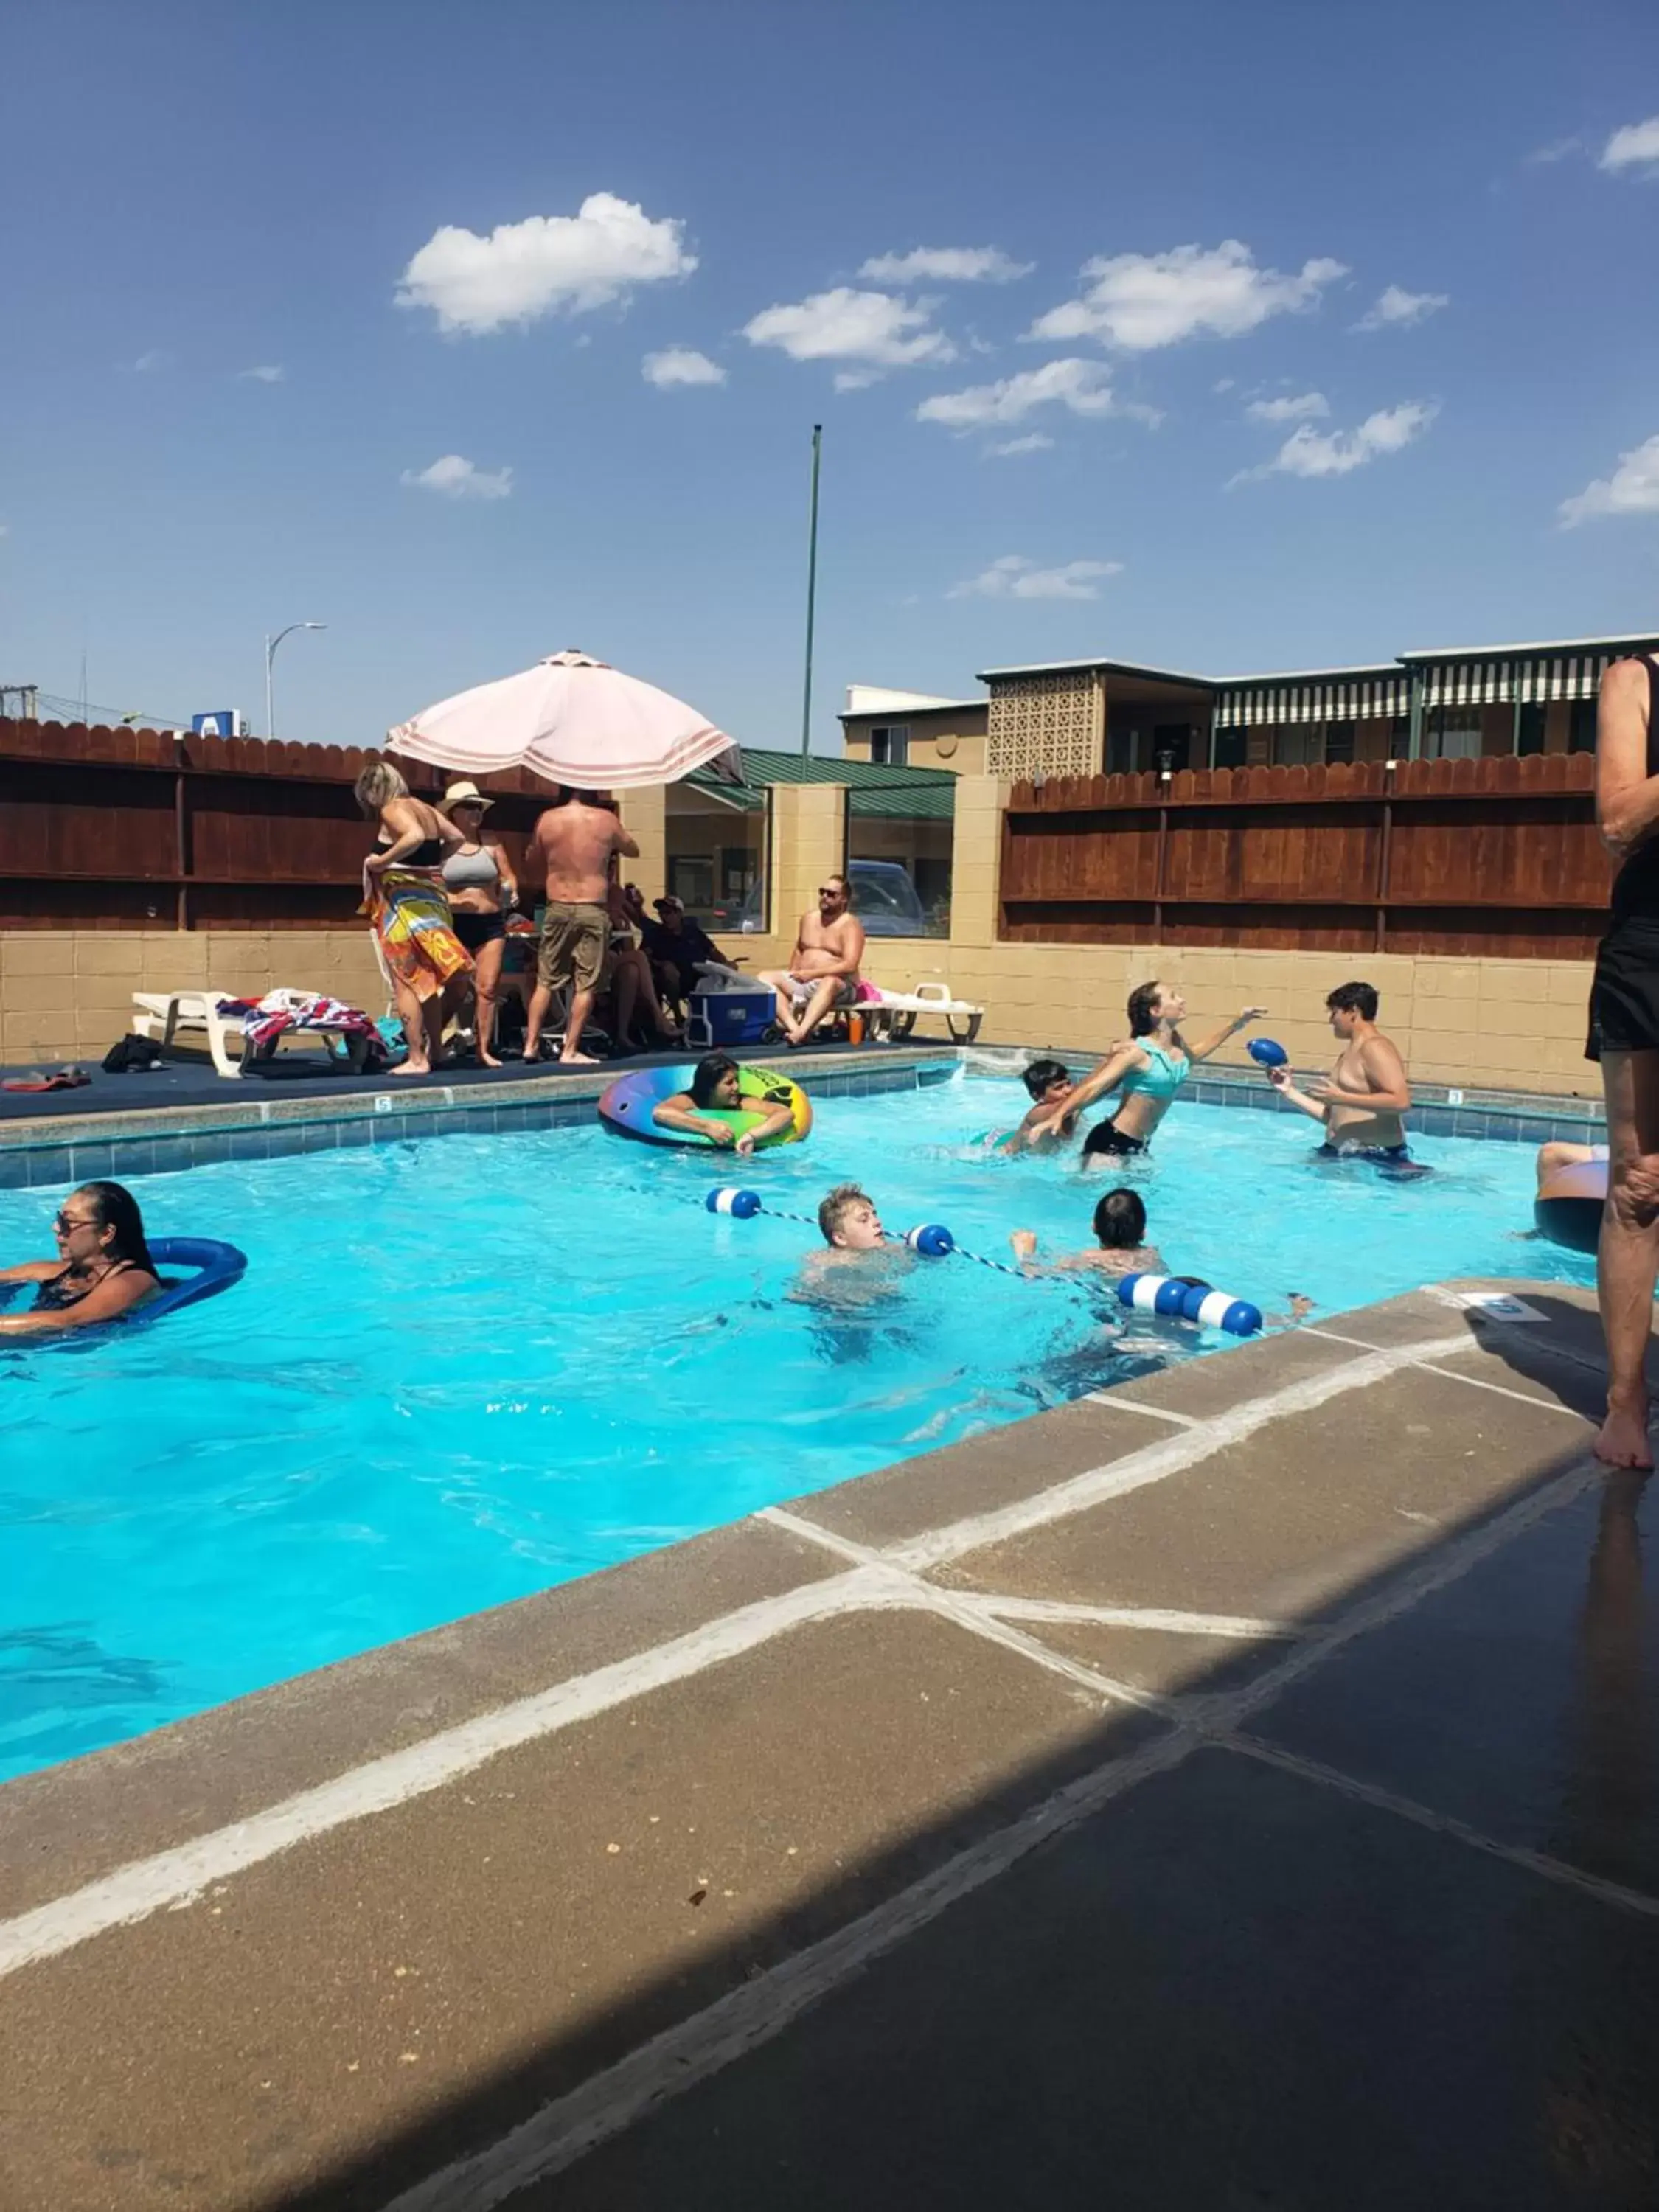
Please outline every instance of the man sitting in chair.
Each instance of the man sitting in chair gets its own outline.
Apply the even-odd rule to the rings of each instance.
[[[862,926],[850,910],[850,886],[844,874],[826,876],[819,888],[817,910],[803,915],[788,969],[762,972],[757,980],[775,990],[779,1024],[792,1047],[805,1044],[832,1009],[851,1006],[856,1000],[866,937]]]

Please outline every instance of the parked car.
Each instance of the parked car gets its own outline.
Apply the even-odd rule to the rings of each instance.
[[[870,937],[915,937],[927,934],[927,916],[908,871],[901,863],[854,860],[848,866],[852,908]],[[757,880],[751,887],[732,924],[741,934],[764,934],[767,929],[763,884]],[[780,932],[788,930],[793,917],[779,917]]]

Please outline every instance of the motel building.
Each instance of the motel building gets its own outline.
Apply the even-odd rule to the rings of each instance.
[[[1659,634],[1407,651],[1387,663],[1224,678],[1186,674],[1103,658],[990,669],[980,674],[988,695],[974,702],[853,684],[841,718],[847,759],[1013,779],[1263,765],[1291,765],[1572,752],[1594,749],[1598,684],[1613,659],[1659,649]]]

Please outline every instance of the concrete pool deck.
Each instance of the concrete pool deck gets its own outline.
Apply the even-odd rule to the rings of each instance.
[[[0,1791],[0,2203],[9,2212],[482,2212],[484,2207],[1346,2206],[1638,2206],[1659,2191],[1659,1635],[1642,1567],[1653,1498],[1588,1460],[1601,1354],[1586,1292],[1521,1285],[1528,1318],[1486,1319],[1453,1291],[1425,1291],[1139,1381],[198,1717]]]

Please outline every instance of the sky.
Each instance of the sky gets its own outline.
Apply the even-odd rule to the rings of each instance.
[[[9,85],[0,254],[0,681],[39,686],[98,708],[167,720],[234,705],[264,730],[264,638],[301,620],[276,660],[278,735],[362,745],[435,700],[572,645],[665,686],[750,745],[799,743],[811,432],[824,429],[813,744],[831,750],[849,682],[968,696],[983,668],[1094,654],[1215,676],[1388,659],[1401,650],[1659,628],[1659,10],[1648,0],[1395,0],[1386,10],[1340,0],[961,0],[811,5],[804,0],[515,0],[39,3],[0,10],[0,77]]]

